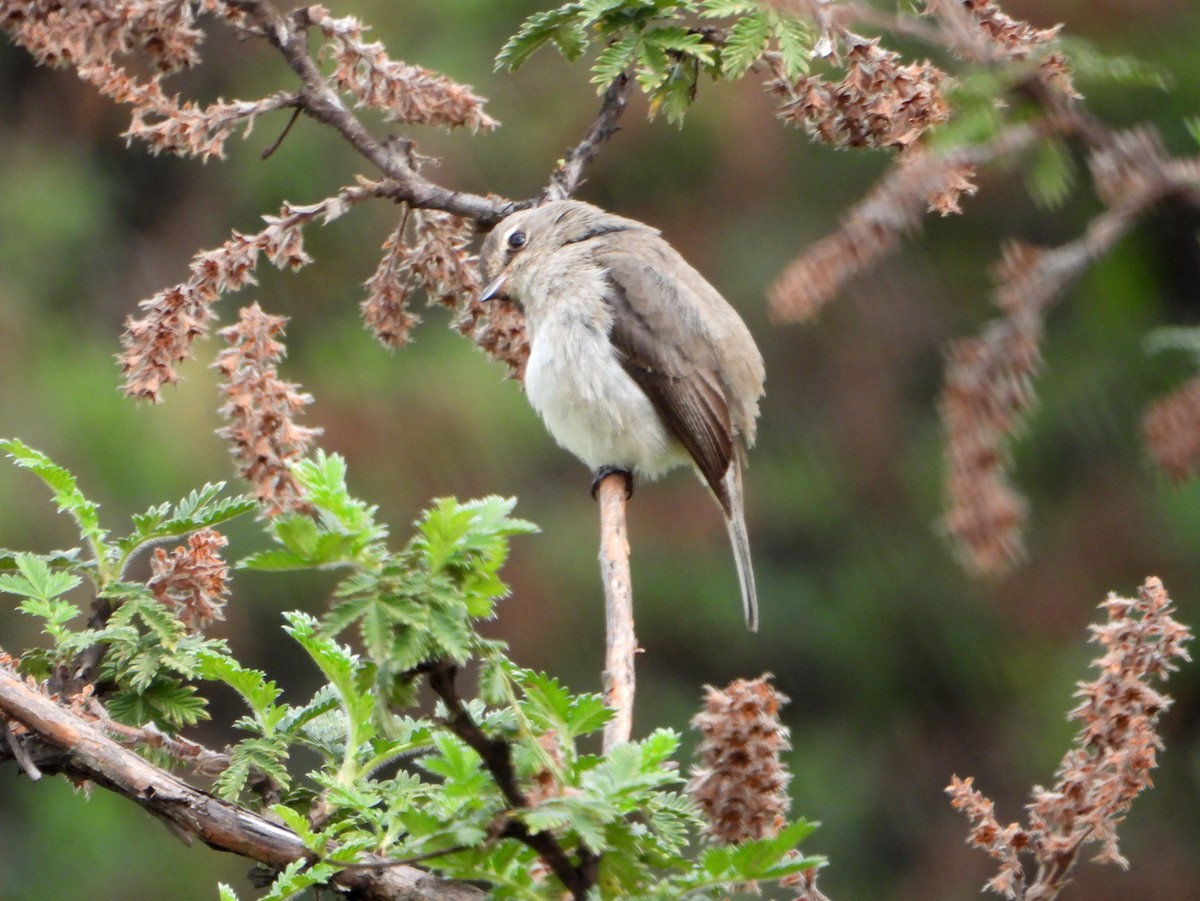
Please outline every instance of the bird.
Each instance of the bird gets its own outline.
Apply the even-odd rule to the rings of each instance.
[[[764,361],[747,326],[726,299],[664,239],[658,229],[578,200],[556,200],[506,216],[486,237],[479,252],[482,303],[503,296],[524,309],[529,352],[523,383],[527,397],[557,443],[594,470],[593,495],[604,476],[615,471],[627,473],[627,495],[634,477],[652,480],[675,467],[692,463],[723,512],[734,556],[747,628],[758,631],[758,602],[744,512],[743,479],[746,451],[753,445],[765,377]]]

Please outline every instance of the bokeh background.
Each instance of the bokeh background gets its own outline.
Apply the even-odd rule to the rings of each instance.
[[[853,283],[814,326],[776,327],[765,316],[764,287],[803,246],[825,234],[889,163],[885,154],[832,152],[777,124],[759,83],[706,86],[682,130],[647,118],[640,98],[589,173],[581,197],[656,225],[743,313],[767,357],[768,391],[748,479],[748,517],[764,614],[759,635],[744,632],[733,567],[718,511],[694,477],[680,472],[635,494],[630,521],[640,655],[637,732],[664,724],[685,731],[705,685],[770,671],[789,698],[793,813],[823,822],[805,848],[831,857],[820,884],[834,900],[974,898],[992,868],[963,842],[968,827],[942,794],[951,774],[974,774],[1005,820],[1020,817],[1031,785],[1049,782],[1074,730],[1064,717],[1094,649],[1084,639],[1108,591],[1130,594],[1148,573],[1161,576],[1188,623],[1200,624],[1200,485],[1170,486],[1149,467],[1138,434],[1144,405],[1190,374],[1184,355],[1146,353],[1147,330],[1200,320],[1200,270],[1195,213],[1165,208],[1086,275],[1051,315],[1040,403],[1015,447],[1017,481],[1032,500],[1028,561],[1004,578],[984,582],[965,574],[935,526],[941,510],[941,434],[935,410],[945,344],[989,319],[989,271],[1004,236],[1051,244],[1074,238],[1098,206],[1085,187],[1052,212],[1029,201],[1019,167],[986,175],[963,217],[929,221],[899,256]],[[121,139],[127,118],[68,73],[45,71],[8,43],[0,45],[0,435],[17,436],[73,469],[113,529],[150,505],[235,474],[221,439],[210,341],[160,406],[136,406],[119,395],[115,355],[123,320],[141,299],[182,278],[191,255],[277,211],[281,201],[314,202],[352,181],[361,164],[331,131],[303,119],[269,161],[258,157],[285,124],[285,112],[266,119],[220,163],[152,157]],[[348,457],[352,490],[376,503],[399,541],[431,497],[509,494],[544,533],[516,540],[506,573],[515,591],[489,632],[508,641],[518,662],[550,671],[578,690],[598,690],[603,647],[602,598],[596,563],[597,514],[585,469],[553,443],[504,371],[448,330],[445,310],[429,310],[412,346],[390,355],[361,328],[356,305],[398,211],[375,203],[306,236],[316,263],[294,275],[261,269],[261,284],[221,303],[224,322],[250,299],[291,318],[285,374],[317,396],[305,422],[325,428],[324,446]],[[518,198],[535,193],[598,108],[585,69],[544,50],[516,75],[492,72],[492,56],[525,15],[545,4],[520,0],[359,0],[331,4],[336,14],[361,14],[395,57],[434,68],[475,86],[504,127],[492,135],[413,133],[440,183]],[[98,791],[85,799],[59,779],[32,786],[11,764],[0,775],[0,899],[215,898],[215,877],[250,895],[244,860],[182,845],[132,804]],[[1082,865],[1066,898],[1171,900],[1200,897],[1200,667],[1176,675],[1156,790],[1139,800],[1121,834],[1131,871]],[[1185,0],[1129,2],[1008,2],[1006,10],[1045,26],[1060,21],[1107,53],[1138,55],[1173,75],[1170,91],[1081,82],[1091,109],[1115,125],[1153,121],[1175,153],[1195,151],[1181,120],[1200,111],[1200,9]],[[318,680],[277,629],[284,609],[321,610],[333,580],[238,574],[222,633],[246,661],[267,668],[298,699]],[[253,97],[293,85],[283,61],[262,45],[238,43],[215,28],[202,68],[174,82],[194,98]],[[0,546],[47,551],[76,540],[34,477],[0,465]],[[33,626],[0,605],[0,646],[11,651],[38,640]],[[202,741],[222,745],[237,706],[220,695]],[[231,529],[233,560],[265,545],[260,529],[248,520]]]

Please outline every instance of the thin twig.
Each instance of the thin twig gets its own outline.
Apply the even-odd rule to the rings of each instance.
[[[301,106],[297,102],[289,119],[285,126],[275,141],[261,152],[260,158],[265,160],[272,156],[280,147],[294,126],[298,118],[302,111]]]
[[[516,810],[530,807],[528,798],[518,783],[513,764],[510,744],[503,740],[489,737],[473,719],[459,696],[455,680],[458,669],[454,664],[444,661],[429,668],[429,684],[447,709],[446,727],[479,755],[508,804]],[[598,857],[585,848],[580,850],[579,865],[573,864],[554,834],[544,831],[532,832],[522,821],[510,819],[500,835],[518,840],[535,851],[567,889],[575,901],[584,901],[595,882]]]
[[[634,661],[637,648],[634,626],[626,517],[627,473],[613,472],[604,477],[598,488],[601,526],[600,561],[605,597],[606,621],[606,653],[604,679],[605,703],[616,712],[606,725],[602,745],[606,752],[619,743],[629,741],[631,736],[635,683]]]
[[[43,774],[30,755],[21,740],[13,731],[7,721],[0,720],[0,729],[3,733],[12,756],[31,781],[37,781],[41,779]]]
[[[619,75],[606,90],[599,110],[592,124],[579,143],[556,168],[547,187],[543,192],[542,199],[548,201],[566,199],[574,195],[581,183],[584,169],[596,156],[601,145],[611,138],[619,129],[619,121],[627,105],[632,83],[631,75],[627,71]]]
[[[301,80],[299,103],[305,114],[335,129],[359,152],[395,183],[390,195],[415,207],[439,209],[476,220],[482,225],[493,225],[517,208],[517,204],[507,200],[451,190],[427,180],[408,164],[404,156],[376,138],[347,106],[319,69],[309,52],[307,32],[312,23],[305,6],[285,16],[270,0],[231,0],[230,6],[244,13],[254,27],[261,31],[269,42],[281,52],[290,67]]]

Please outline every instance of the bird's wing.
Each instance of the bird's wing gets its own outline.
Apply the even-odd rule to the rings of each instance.
[[[614,318],[609,338],[629,376],[642,388],[669,429],[690,454],[728,516],[732,500],[724,479],[734,456],[734,439],[727,399],[718,375],[717,361],[702,323],[697,322],[699,304],[687,296],[689,285],[670,276],[666,258],[656,260],[653,254],[602,254],[599,261],[607,268],[609,285],[607,297]]]

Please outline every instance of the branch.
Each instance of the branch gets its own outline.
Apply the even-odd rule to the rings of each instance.
[[[302,83],[298,103],[306,115],[337,130],[358,152],[369,160],[394,183],[388,193],[394,200],[403,201],[414,207],[439,209],[473,219],[484,226],[493,225],[519,207],[512,201],[451,190],[425,179],[409,163],[404,153],[389,142],[379,141],[346,105],[321,72],[309,52],[307,31],[314,24],[308,7],[303,7],[286,16],[269,0],[231,0],[229,6],[245,14],[248,19],[283,56]]]
[[[508,742],[489,737],[471,717],[458,693],[455,681],[458,667],[443,660],[429,669],[429,685],[443,702],[447,710],[446,727],[479,755],[508,804],[515,809],[526,809],[531,806],[528,798],[518,783],[512,761],[511,748]],[[575,901],[584,901],[595,881],[595,871],[598,857],[585,849],[581,849],[579,866],[573,864],[556,837],[547,831],[532,832],[520,821],[511,819],[502,832],[502,836],[516,839],[536,851],[543,861],[568,890]]]
[[[0,666],[0,712],[9,720],[9,737],[21,741],[23,753],[16,755],[27,773],[31,761],[44,772],[58,772],[76,780],[87,780],[130,799],[167,824],[188,842],[195,836],[214,849],[234,853],[278,870],[297,860],[317,860],[295,833],[235,804],[220,799],[159,768],[106,736],[99,728],[32,687],[7,666]],[[473,887],[442,880],[414,867],[394,866],[383,869],[340,872],[331,882],[355,897],[375,901],[476,901],[484,895]]]
[[[619,129],[618,123],[627,105],[632,83],[630,73],[626,71],[616,78],[604,93],[600,111],[580,142],[557,167],[541,197],[544,202],[565,199],[572,196],[582,183],[583,169],[595,159],[601,145],[609,140]]]
[[[600,564],[605,596],[606,622],[606,655],[604,677],[605,703],[616,712],[606,725],[603,738],[603,747],[606,752],[619,743],[629,741],[631,736],[635,683],[634,659],[638,649],[634,629],[631,580],[625,510],[629,475],[622,472],[611,472],[600,482],[598,490],[601,524]]]

